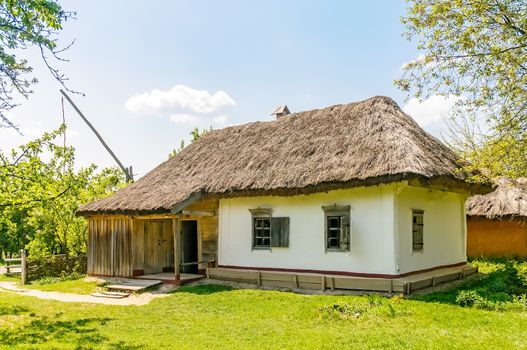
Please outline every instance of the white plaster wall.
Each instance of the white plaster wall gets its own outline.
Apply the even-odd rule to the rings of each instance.
[[[324,270],[364,273],[396,274],[394,252],[396,248],[394,240],[394,185],[377,186],[333,191],[324,193],[285,197],[253,197],[221,199],[219,210],[219,264],[235,266]],[[252,230],[250,208],[269,207],[273,209],[273,216],[282,217],[290,217],[290,239],[288,248],[272,248],[272,250],[251,250]],[[351,248],[349,252],[325,252],[324,229],[324,213],[321,206],[334,204],[351,205]]]
[[[398,254],[399,273],[409,272],[466,261],[466,226],[464,210],[465,195],[450,192],[438,191],[398,184],[396,190],[396,205],[398,214],[397,221],[399,250]],[[412,252],[412,209],[419,209],[424,210],[424,246],[422,252]]]

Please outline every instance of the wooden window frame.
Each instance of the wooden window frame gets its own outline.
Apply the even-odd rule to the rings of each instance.
[[[248,209],[251,213],[251,224],[252,228],[251,243],[251,250],[271,250],[271,228],[272,208],[257,208],[255,209]],[[269,219],[269,246],[255,246],[256,224],[256,220],[261,219]]]
[[[411,214],[411,225],[412,243],[411,248],[412,254],[415,253],[423,253],[424,251],[424,217],[425,211],[421,209],[412,209]],[[420,234],[421,238],[421,242],[416,242],[415,238],[414,231],[415,226],[419,226],[420,228],[421,233]],[[416,213],[420,215],[422,219],[422,223],[414,223],[414,218],[416,217]],[[420,245],[420,248],[416,248],[416,245]]]
[[[329,206],[322,206],[324,213],[324,244],[325,252],[351,252],[351,205],[335,205],[337,204]],[[339,217],[340,224],[339,241],[339,248],[329,247],[329,233],[330,229],[328,226],[328,220],[333,217]],[[347,216],[348,225],[347,232],[347,236],[348,240],[343,242],[343,238],[342,236],[346,233],[342,218]],[[342,247],[343,243],[347,245],[347,247]]]

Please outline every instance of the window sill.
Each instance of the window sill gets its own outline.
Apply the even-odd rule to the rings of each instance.
[[[325,252],[327,253],[330,252],[342,252],[347,253],[345,252],[350,252],[350,250],[348,249],[344,249],[330,248],[332,249],[328,248],[327,248]]]
[[[252,247],[252,251],[271,251],[271,247]]]

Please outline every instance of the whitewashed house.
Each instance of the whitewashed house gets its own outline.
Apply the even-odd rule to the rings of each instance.
[[[177,283],[193,280],[208,272],[209,277],[295,288],[333,288],[406,291],[460,277],[475,270],[466,266],[466,227],[464,202],[469,195],[489,191],[487,187],[468,183],[452,151],[424,131],[388,97],[374,97],[364,101],[291,114],[286,106],[276,109],[277,119],[269,122],[257,122],[211,131],[134,183],[109,197],[84,206],[78,212],[89,219],[89,274],[163,279]]]

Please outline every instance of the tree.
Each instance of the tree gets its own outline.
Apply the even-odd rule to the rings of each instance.
[[[25,247],[34,255],[55,253],[78,254],[86,252],[86,235],[87,229],[85,220],[74,215],[80,205],[108,195],[125,184],[123,173],[118,168],[107,168],[97,173],[95,164],[75,171],[74,164],[74,147],[59,146],[54,141],[66,130],[63,124],[58,130],[45,134],[40,138],[16,149],[7,154],[0,151],[0,253],[14,253]]]
[[[18,130],[17,126],[7,117],[5,112],[10,110],[16,106],[13,93],[18,93],[26,98],[32,93],[31,87],[39,81],[34,77],[27,77],[32,72],[32,68],[28,61],[15,55],[14,51],[31,47],[38,47],[43,61],[53,77],[67,89],[65,85],[66,78],[53,65],[49,57],[55,60],[64,61],[58,54],[69,48],[71,44],[62,49],[58,49],[56,36],[61,29],[63,22],[72,17],[72,13],[63,11],[60,5],[55,0],[0,0],[0,127],[11,127]]]
[[[471,144],[471,148],[462,147],[458,150],[478,167],[490,175],[527,176],[527,2],[522,0],[410,0],[406,15],[402,20],[406,27],[405,35],[409,40],[416,39],[422,54],[419,58],[405,65],[403,77],[395,82],[398,87],[421,100],[433,94],[457,97],[456,107],[451,115],[450,136],[454,135],[453,144],[459,147]],[[485,125],[484,131],[476,136],[474,132],[478,125]],[[467,126],[473,132],[466,133]]]
[[[197,140],[202,136],[203,136],[208,132],[213,130],[211,125],[211,127],[207,130],[208,129],[203,129],[200,131],[198,127],[193,128],[190,133],[191,137],[191,143]],[[179,149],[174,149],[170,152],[168,157],[169,159],[173,157],[183,150],[185,147],[185,141],[181,139]]]

